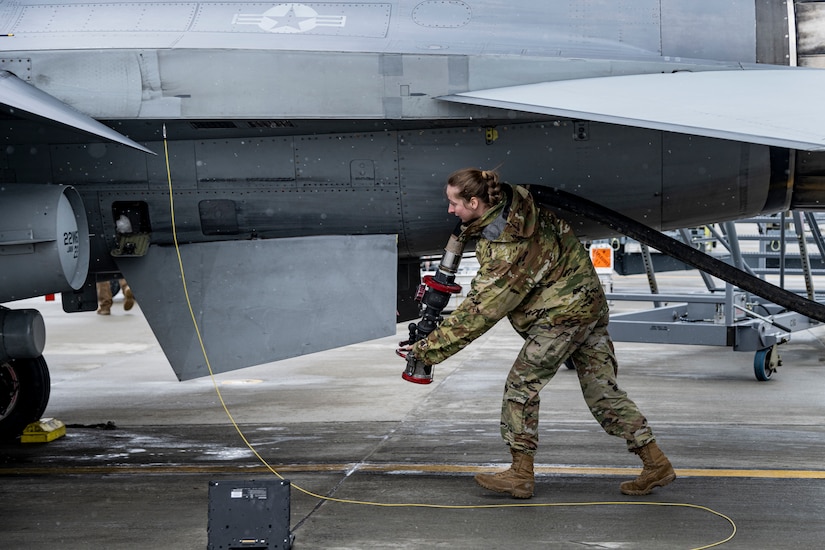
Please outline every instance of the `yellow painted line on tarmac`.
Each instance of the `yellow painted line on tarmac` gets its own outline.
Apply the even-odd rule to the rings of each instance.
[[[77,475],[135,475],[158,474],[233,474],[246,473],[251,474],[272,473],[266,466],[201,465],[113,465],[109,466],[37,466],[0,468],[0,476]],[[471,474],[501,470],[505,465],[432,464],[390,463],[335,463],[331,464],[288,464],[273,466],[274,470],[282,474],[293,473],[339,473],[350,472],[446,474]],[[677,476],[687,477],[794,479],[825,479],[825,470],[762,470],[740,469],[675,469]],[[610,468],[536,465],[536,474],[591,476],[637,476],[641,468]]]
[[[763,470],[741,469],[692,469],[688,468],[682,469],[677,468],[675,471],[678,477],[716,477],[739,478],[803,479],[825,479],[825,471],[811,470]],[[541,473],[577,475],[624,475],[640,471],[635,468],[584,468],[572,467],[544,468],[538,467],[537,472]]]
[[[676,469],[676,474],[685,477],[743,477],[760,478],[783,479],[825,479],[825,471],[807,470],[748,470],[726,469]]]
[[[678,477],[711,477],[797,479],[825,479],[825,471],[811,470],[754,470],[732,469],[674,469]],[[362,471],[395,472],[454,473],[469,473],[490,472],[500,470],[507,465],[486,466],[454,465],[366,464],[357,468]],[[538,474],[596,476],[615,476],[638,475],[640,468],[612,468],[557,466],[545,466],[537,465],[534,470]]]

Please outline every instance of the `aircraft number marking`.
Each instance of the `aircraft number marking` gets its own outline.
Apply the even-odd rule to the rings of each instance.
[[[71,232],[63,232],[63,243],[67,254],[72,256],[72,258],[77,259],[79,256],[79,250],[80,246],[79,239],[79,231],[75,231]]]

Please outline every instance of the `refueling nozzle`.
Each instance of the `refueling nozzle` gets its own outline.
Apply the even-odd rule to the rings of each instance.
[[[421,320],[417,323],[409,323],[409,340],[399,343],[402,347],[424,339],[434,330],[443,319],[441,313],[449,303],[451,295],[461,292],[461,286],[455,283],[455,276],[463,254],[464,244],[458,238],[461,228],[460,223],[449,239],[443,256],[434,276],[429,275],[424,276],[422,284],[417,289],[415,300],[421,303],[424,307]],[[424,364],[411,353],[407,353],[398,348],[397,354],[407,359],[407,367],[402,374],[402,378],[413,383],[428,384],[432,382],[433,376],[433,366]]]

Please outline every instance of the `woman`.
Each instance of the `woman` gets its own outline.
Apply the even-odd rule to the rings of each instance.
[[[520,498],[531,498],[534,488],[533,460],[538,444],[539,393],[566,360],[572,358],[589,410],[607,433],[626,439],[628,449],[641,457],[644,469],[637,479],[620,484],[623,494],[643,495],[676,479],[670,462],[660,451],[644,416],[616,383],[617,366],[612,343],[606,329],[609,320],[607,302],[599,280],[586,251],[567,223],[535,204],[527,188],[500,184],[497,172],[466,168],[451,174],[446,189],[450,212],[462,220],[461,241],[477,239],[476,254],[480,267],[462,304],[427,337],[410,347],[415,359],[429,365],[440,363],[495,325],[505,314],[525,342],[507,378],[502,406],[501,433],[512,454],[511,468],[494,474],[479,474],[474,478],[481,487]]]

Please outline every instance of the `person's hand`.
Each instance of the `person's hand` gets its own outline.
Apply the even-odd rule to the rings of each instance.
[[[414,344],[410,340],[399,342],[399,346],[396,350],[396,354],[401,357],[406,358],[408,354],[412,349]]]

